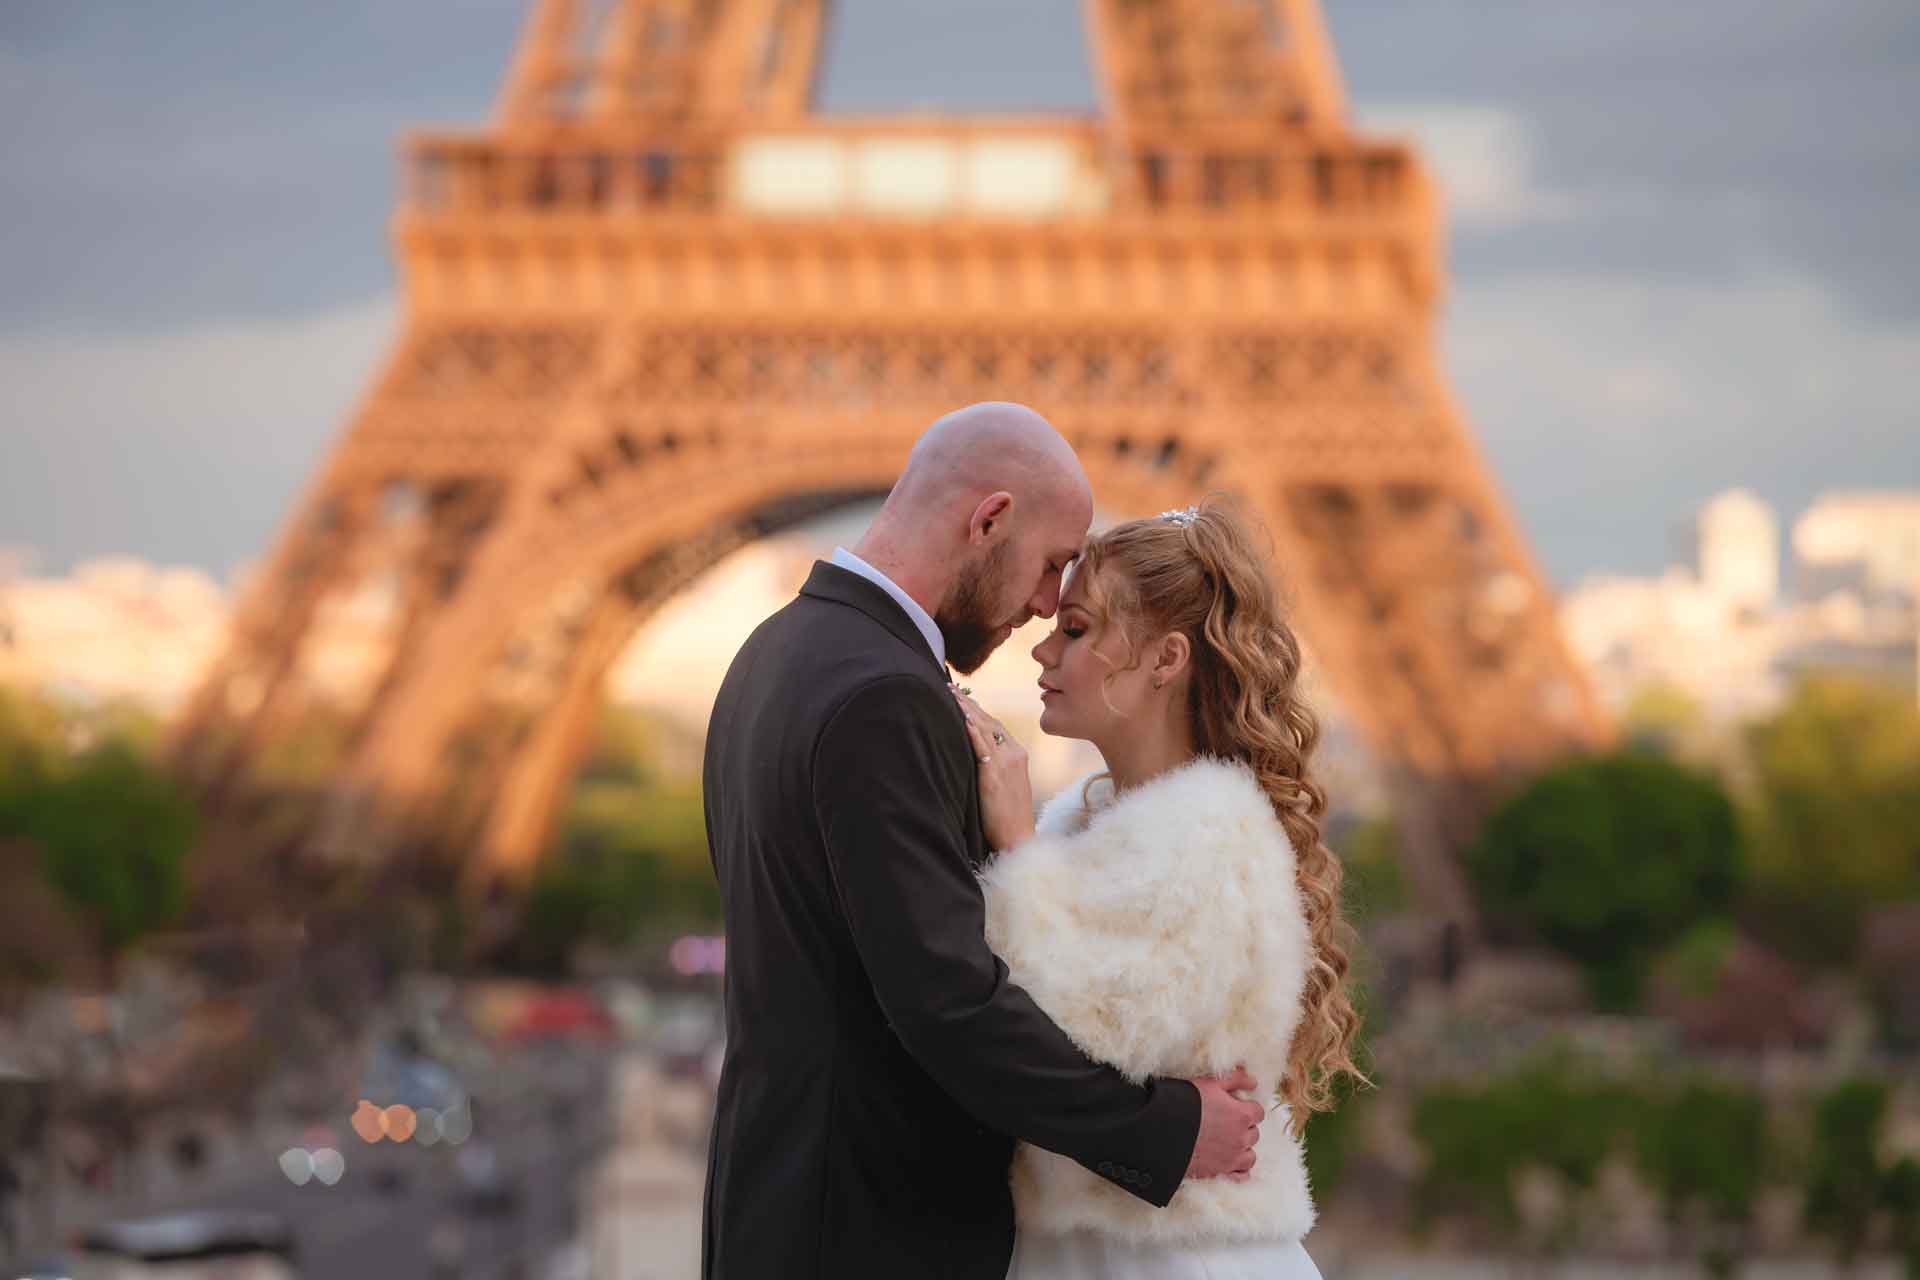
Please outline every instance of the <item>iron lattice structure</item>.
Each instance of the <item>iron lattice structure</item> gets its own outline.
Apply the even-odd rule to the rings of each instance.
[[[1550,597],[1437,369],[1433,328],[1444,280],[1437,201],[1416,155],[1401,142],[1357,136],[1345,123],[1342,86],[1314,0],[1087,0],[1102,108],[1090,117],[843,117],[811,113],[826,0],[538,0],[487,128],[410,137],[393,234],[406,281],[402,330],[360,409],[295,508],[239,610],[229,646],[176,727],[181,765],[214,791],[241,778],[312,709],[329,613],[378,583],[390,631],[345,702],[333,785],[345,812],[412,812],[490,871],[520,870],[538,855],[586,743],[602,677],[631,634],[665,599],[735,547],[855,498],[884,493],[918,432],[941,413],[980,398],[1036,405],[1076,443],[1106,511],[1153,512],[1222,488],[1242,495],[1270,526],[1314,655],[1411,802],[1414,887],[1439,915],[1471,919],[1451,857],[1485,782],[1603,737],[1607,727],[1556,631]]]

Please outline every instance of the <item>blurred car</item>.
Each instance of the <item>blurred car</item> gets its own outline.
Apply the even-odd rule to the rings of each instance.
[[[402,1104],[417,1111],[428,1109],[445,1112],[463,1106],[468,1093],[458,1075],[444,1065],[421,1053],[409,1037],[397,1037],[394,1041],[376,1043],[358,1083],[358,1096],[380,1106]]]
[[[0,1272],[11,1280],[83,1280],[84,1273],[81,1269],[84,1264],[76,1259],[59,1257],[38,1257],[22,1263],[8,1264],[5,1270]]]
[[[280,1215],[260,1212],[208,1210],[168,1214],[104,1223],[79,1233],[74,1242],[80,1254],[71,1260],[70,1280],[297,1280],[294,1237],[290,1225]]]
[[[542,992],[527,1001],[516,1018],[505,1027],[504,1037],[512,1042],[582,1039],[602,1043],[613,1038],[615,1031],[613,1020],[599,1000],[589,991],[568,988]]]

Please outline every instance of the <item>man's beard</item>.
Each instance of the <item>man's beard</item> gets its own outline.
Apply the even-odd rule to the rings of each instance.
[[[1003,593],[1007,554],[1010,544],[1002,541],[978,563],[962,571],[949,597],[935,618],[945,644],[949,664],[962,673],[973,673],[998,646],[997,634],[1005,621],[992,618],[990,612]]]

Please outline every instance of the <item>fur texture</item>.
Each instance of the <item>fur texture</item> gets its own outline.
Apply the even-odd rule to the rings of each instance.
[[[1105,780],[1094,784],[1091,814],[1083,805],[1084,781],[1068,787],[1043,810],[1032,840],[999,856],[983,873],[988,940],[1018,982],[1088,1054],[1135,1078],[1210,1076],[1244,1063],[1259,1083],[1258,1097],[1272,1100],[1297,1023],[1311,946],[1291,844],[1251,772],[1237,764],[1202,758],[1116,798]],[[1287,1110],[1274,1102],[1247,1183],[1217,1179],[1185,1183],[1165,1209],[1155,1209],[1065,1157],[1022,1143],[1011,1174],[1020,1229],[1057,1234],[1082,1228],[1144,1244],[1190,1244],[1301,1239],[1315,1220],[1301,1146],[1287,1128]]]

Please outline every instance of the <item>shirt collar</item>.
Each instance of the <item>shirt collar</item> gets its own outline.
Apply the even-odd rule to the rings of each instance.
[[[829,563],[870,581],[882,589],[901,607],[924,637],[937,661],[944,667],[946,663],[946,651],[944,639],[936,622],[921,605],[883,573],[843,547],[836,547]]]

